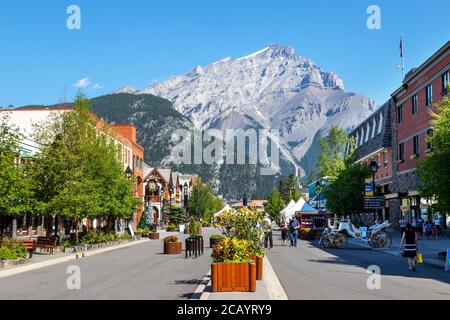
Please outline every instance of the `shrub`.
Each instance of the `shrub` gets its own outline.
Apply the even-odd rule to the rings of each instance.
[[[11,241],[5,240],[7,241],[3,241],[2,245],[0,247],[0,260],[14,260],[20,258],[26,258],[26,250],[19,244]]]
[[[173,236],[169,236],[165,238],[164,239],[164,243],[177,243],[181,241],[177,238],[179,237]]]
[[[190,235],[192,236],[196,236],[200,233],[201,227],[201,223],[192,218],[190,221],[188,226]]]
[[[215,235],[211,235],[210,238],[211,239],[224,239],[225,237],[225,236],[218,234],[213,234]]]
[[[218,245],[214,246],[212,256],[214,258],[214,262],[248,262],[250,254],[249,251],[249,242],[246,240],[224,238],[222,242]]]
[[[174,224],[169,224],[167,227],[167,231],[172,232],[170,231],[175,231],[177,230],[177,226]]]

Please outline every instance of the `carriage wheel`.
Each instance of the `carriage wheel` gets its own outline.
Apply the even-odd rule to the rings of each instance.
[[[381,250],[390,248],[392,244],[392,240],[391,236],[385,231],[381,231],[377,233],[371,238],[370,245],[376,250]]]
[[[348,243],[348,239],[346,235],[342,233],[340,233],[336,235],[335,234],[334,243],[337,249],[343,249],[347,247]]]

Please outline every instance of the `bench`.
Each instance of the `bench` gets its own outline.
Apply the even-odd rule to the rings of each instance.
[[[18,244],[23,248],[29,253],[29,258],[32,258],[34,252],[36,248],[36,240],[13,240],[12,243]],[[2,241],[0,241],[0,246],[2,243]]]
[[[36,243],[35,249],[40,248],[38,249],[44,250],[48,252],[53,255],[54,254],[54,250],[57,246],[58,237],[57,237],[51,236],[53,237],[38,237]]]

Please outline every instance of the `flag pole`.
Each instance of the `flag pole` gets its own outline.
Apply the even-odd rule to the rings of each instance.
[[[400,52],[400,53],[402,61],[401,69],[402,73],[402,82],[405,76],[404,71],[405,73],[405,62],[403,50],[404,45],[403,34],[401,35]]]

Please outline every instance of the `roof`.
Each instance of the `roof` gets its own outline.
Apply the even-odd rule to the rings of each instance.
[[[350,133],[349,136],[355,138],[355,142],[357,146],[355,153],[356,160],[362,159],[378,150],[392,146],[391,107],[390,109],[391,99],[374,113]],[[348,153],[349,149],[345,151]]]

